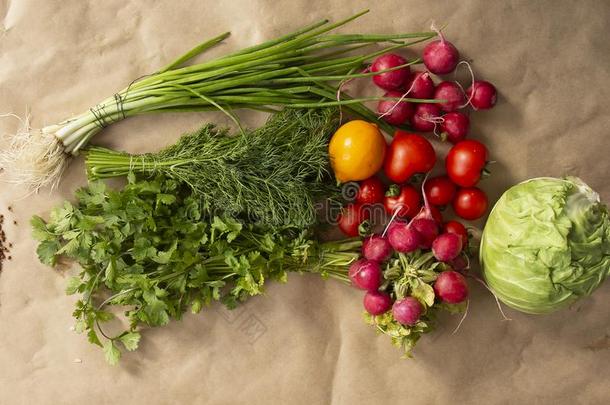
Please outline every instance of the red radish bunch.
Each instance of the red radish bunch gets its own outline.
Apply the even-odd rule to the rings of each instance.
[[[437,85],[434,95],[434,99],[439,100],[446,100],[438,104],[443,111],[447,112],[451,112],[455,111],[464,106],[465,102],[465,96],[461,87],[457,83],[448,81],[443,81]]]
[[[400,101],[403,95],[403,93],[396,91],[389,91],[382,96],[385,98],[396,98],[399,100],[381,100],[378,104],[377,110],[381,117],[387,122],[393,125],[401,125],[410,120],[414,113],[414,108],[412,104],[406,101]]]
[[[468,295],[468,288],[464,276],[457,272],[452,270],[442,272],[437,278],[434,284],[434,290],[436,295],[444,302],[452,304],[460,303],[467,299]]]
[[[411,126],[416,130],[423,132],[429,132],[434,130],[437,122],[440,122],[441,108],[436,104],[418,103],[415,108],[414,113],[411,119]]]
[[[443,233],[453,233],[460,236],[462,243],[462,247],[466,247],[468,244],[469,236],[468,232],[466,228],[463,224],[455,220],[451,220],[443,224]]]
[[[412,297],[407,297],[403,299],[395,302],[392,307],[392,314],[395,320],[404,325],[412,325],[416,324],[420,317],[423,311],[422,305],[416,298]]]
[[[406,224],[401,224],[392,227],[388,232],[388,238],[389,242],[394,249],[396,251],[400,253],[408,253],[416,250],[423,244],[423,237],[419,231],[413,227]]]
[[[429,249],[434,241],[438,234],[438,226],[436,221],[430,216],[430,217],[415,218],[411,224],[412,228],[416,230],[420,236],[420,243],[419,247],[425,249]]]
[[[374,291],[380,286],[382,275],[380,266],[378,262],[372,260],[360,259],[352,264],[349,269],[348,275],[353,285],[361,290]]]
[[[369,314],[374,315],[380,315],[388,311],[392,306],[392,300],[389,294],[383,292],[373,291],[369,291],[364,295],[363,305],[365,309]]]
[[[392,247],[389,241],[380,235],[371,235],[364,238],[362,246],[362,253],[363,257],[369,260],[374,261],[381,263],[389,259],[392,254]]]
[[[448,262],[458,257],[462,250],[462,242],[461,237],[453,233],[443,233],[434,239],[431,247],[435,258],[439,261],[444,262]]]
[[[441,124],[442,135],[450,142],[454,144],[466,138],[470,125],[470,119],[466,114],[455,111],[447,113],[443,116],[443,120]]]
[[[441,75],[450,73],[454,71],[459,61],[459,53],[456,47],[450,42],[445,40],[442,34],[440,40],[431,41],[424,49],[423,54],[423,60],[426,67],[430,72]]]
[[[374,83],[381,88],[387,90],[395,90],[401,88],[405,82],[409,79],[410,73],[410,68],[407,66],[393,70],[384,72],[373,76]],[[370,69],[373,73],[390,69],[396,68],[399,66],[407,64],[407,60],[399,55],[391,53],[389,53],[378,57],[371,65]]]
[[[493,107],[496,103],[497,97],[497,93],[495,87],[490,83],[486,81],[475,81],[472,85],[466,92],[471,104],[475,110],[480,110],[489,109]]]
[[[413,73],[411,80],[405,84],[404,88],[406,92],[410,98],[421,99],[430,99],[434,97],[435,86],[429,72],[424,72],[418,71]]]

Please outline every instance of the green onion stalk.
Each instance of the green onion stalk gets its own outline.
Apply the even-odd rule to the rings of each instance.
[[[35,131],[30,129],[27,120],[22,131],[15,136],[8,150],[0,153],[0,159],[6,168],[14,169],[14,182],[27,185],[33,189],[57,185],[71,155],[75,155],[90,142],[93,137],[108,125],[128,117],[147,113],[221,110],[239,125],[232,110],[245,108],[264,111],[273,111],[278,108],[313,108],[341,106],[354,115],[376,123],[387,132],[391,132],[393,127],[381,120],[362,103],[380,98],[355,98],[344,95],[339,99],[337,89],[348,80],[372,76],[366,69],[367,64],[379,55],[431,39],[437,34],[433,32],[390,34],[329,34],[329,32],[354,20],[368,11],[364,11],[336,23],[322,20],[280,37],[213,60],[187,65],[190,60],[229,37],[228,32],[200,44],[157,72],[136,80],[120,91],[79,115]],[[378,44],[386,45],[366,53],[357,51]],[[412,102],[431,102],[427,100],[404,98]],[[419,58],[406,65],[421,63]]]

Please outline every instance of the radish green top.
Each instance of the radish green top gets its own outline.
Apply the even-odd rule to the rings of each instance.
[[[504,193],[491,212],[483,233],[480,252],[480,259],[485,279],[500,300],[509,306],[524,312],[537,314],[551,312],[572,303],[581,297],[590,295],[610,273],[610,223],[607,208],[600,202],[598,194],[578,178],[568,177],[564,179],[552,178],[538,178],[529,180],[514,186]]]

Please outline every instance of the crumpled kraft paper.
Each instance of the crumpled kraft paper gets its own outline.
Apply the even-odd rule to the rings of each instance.
[[[265,296],[254,298],[234,313],[217,307],[144,333],[139,352],[126,354],[118,367],[107,366],[100,350],[70,330],[73,299],[64,294],[66,275],[38,264],[27,221],[32,214],[44,214],[86,182],[81,158],[74,160],[57,191],[44,190],[23,200],[24,190],[9,184],[2,184],[0,211],[6,216],[5,231],[14,246],[0,276],[0,404],[183,404],[190,403],[231,404],[242,403],[349,404],[394,403],[425,404],[598,404],[610,402],[609,284],[603,286],[592,296],[563,311],[545,316],[532,316],[506,310],[512,321],[503,321],[490,293],[473,282],[469,315],[458,332],[451,334],[460,317],[444,316],[437,331],[421,339],[413,360],[400,359],[400,352],[361,320],[361,292],[314,276],[291,275],[287,285],[269,284]],[[427,29],[432,21],[447,25],[446,35],[472,64],[478,78],[491,80],[500,91],[500,101],[494,110],[472,114],[472,135],[488,144],[494,159],[493,177],[482,184],[494,202],[509,185],[537,175],[579,175],[609,201],[610,148],[608,143],[610,84],[610,46],[607,40],[610,23],[610,3],[597,1],[565,2],[547,1],[320,1],[168,1],[0,0],[0,113],[31,114],[33,126],[40,127],[79,113],[133,80],[160,67],[201,40],[230,29],[234,35],[210,53],[217,55],[265,40],[324,17],[336,20],[368,7],[372,12],[345,28],[344,32],[401,32]],[[221,113],[191,113],[136,117],[111,126],[95,138],[95,143],[135,152],[156,150],[205,121],[228,122]],[[19,123],[11,117],[0,118],[0,133],[15,132]],[[249,126],[261,123],[263,118],[251,112],[240,115]],[[460,77],[466,84],[469,75],[461,70]]]

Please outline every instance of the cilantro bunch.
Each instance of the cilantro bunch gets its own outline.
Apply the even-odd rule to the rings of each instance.
[[[251,296],[261,294],[266,280],[286,281],[289,271],[309,271],[346,281],[346,268],[359,254],[360,241],[318,243],[309,237],[309,230],[292,227],[261,228],[226,217],[207,217],[204,213],[204,202],[181,182],[159,175],[149,180],[138,180],[129,173],[127,186],[120,190],[110,190],[101,182],[95,182],[77,191],[75,204],[67,202],[52,211],[48,222],[37,216],[32,218],[33,234],[40,241],[37,251],[40,261],[52,267],[67,259],[78,262],[82,270],[68,281],[67,293],[80,295],[73,314],[76,319],[76,330],[87,335],[90,342],[103,347],[108,362],[116,365],[121,355],[120,347],[130,351],[138,348],[142,326],[163,326],[173,319],[179,319],[188,310],[196,314],[213,301],[221,301],[230,309]],[[115,333],[108,332],[119,324],[122,329]],[[123,310],[123,316],[116,317]]]

